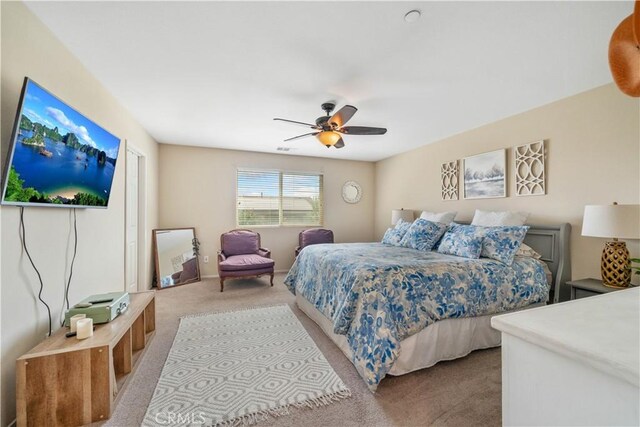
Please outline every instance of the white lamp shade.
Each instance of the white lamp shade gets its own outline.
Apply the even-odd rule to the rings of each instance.
[[[414,215],[412,210],[397,209],[393,209],[395,210],[392,210],[392,214],[391,221],[392,225],[396,225],[401,218],[404,221],[408,222],[412,222],[413,220]]]
[[[582,232],[583,236],[610,238],[633,239],[640,239],[640,205],[585,205]]]

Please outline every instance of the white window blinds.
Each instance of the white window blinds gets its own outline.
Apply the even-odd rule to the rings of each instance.
[[[239,169],[237,173],[237,222],[239,226],[261,225],[266,226],[289,225],[312,226],[320,226],[323,222],[323,179],[322,174],[273,171],[247,170]]]
[[[282,173],[282,224],[287,225],[321,225],[323,217],[322,194],[322,175],[304,173]]]

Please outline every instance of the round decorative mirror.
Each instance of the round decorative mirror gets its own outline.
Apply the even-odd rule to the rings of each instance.
[[[343,185],[342,194],[343,199],[345,202],[354,204],[359,202],[362,196],[362,191],[361,186],[357,183],[353,181],[348,181]]]

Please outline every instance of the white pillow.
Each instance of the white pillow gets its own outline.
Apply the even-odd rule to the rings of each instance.
[[[423,211],[420,216],[420,218],[433,222],[448,224],[452,223],[457,213],[456,211],[450,212],[440,212],[442,213]]]
[[[536,259],[541,259],[541,255],[538,253],[532,248],[524,243],[522,243],[518,249],[515,255],[516,256],[526,257],[530,257]]]
[[[524,225],[530,214],[526,212],[498,211],[488,211],[476,210],[471,225],[478,226],[492,227],[493,226],[520,226]]]

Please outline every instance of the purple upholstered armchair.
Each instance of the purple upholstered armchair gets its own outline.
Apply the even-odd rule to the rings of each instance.
[[[315,244],[330,243],[334,243],[334,236],[332,231],[330,230],[319,228],[312,229],[304,230],[299,233],[299,246],[295,250],[295,256],[297,257],[300,252],[304,247]]]
[[[220,291],[223,292],[225,279],[234,278],[259,277],[266,274],[270,275],[270,283],[273,287],[274,269],[274,261],[270,258],[271,254],[269,250],[260,246],[260,234],[247,229],[237,229],[228,232],[221,235],[221,249],[218,253],[218,269],[220,280]]]

